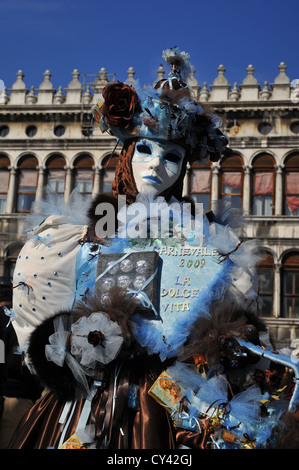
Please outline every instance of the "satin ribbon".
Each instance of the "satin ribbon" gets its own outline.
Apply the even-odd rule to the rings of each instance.
[[[114,447],[115,442],[119,437],[120,432],[125,439],[128,439],[128,433],[125,428],[125,433],[121,426],[124,422],[126,427],[128,419],[123,419],[124,413],[127,413],[129,381],[128,376],[128,370],[122,371],[122,364],[117,363],[111,372],[109,386],[109,388],[106,392],[105,413],[101,417],[101,426],[97,433],[98,440],[97,441],[97,448],[106,448]],[[116,398],[117,400],[117,407],[116,404]]]
[[[65,441],[65,436],[72,418],[76,409],[77,401],[72,402],[66,402],[59,420],[59,423],[63,425],[63,429],[59,440],[58,449]],[[97,386],[95,382],[94,382],[86,399],[80,415],[80,417],[77,426],[76,431],[79,435],[80,430],[84,430],[87,426],[87,422],[91,412],[91,404],[97,390]]]
[[[76,400],[74,403],[70,402],[66,402],[63,411],[59,420],[59,423],[64,425],[63,428],[58,445],[58,448],[64,443],[65,439],[65,435],[74,412],[76,407]],[[66,419],[69,412],[69,416],[66,422]]]
[[[194,431],[194,427],[198,427],[197,428],[196,432],[201,430],[201,424],[199,420],[194,417],[190,416],[187,412],[183,411],[179,411],[176,407],[171,413],[171,417],[174,421],[177,419],[181,419],[182,421],[186,421],[189,425],[190,430]],[[183,428],[185,427],[183,426],[182,426]]]
[[[13,321],[17,319],[16,314],[15,314],[13,309],[11,307],[10,309],[5,306],[3,308],[5,315],[9,317],[9,321],[6,326],[7,328],[12,322]]]
[[[140,289],[136,290],[129,290],[130,295],[131,294],[139,300],[143,306],[147,308],[151,308],[156,316],[160,316],[159,315],[154,306],[150,300],[147,294],[142,290],[146,288],[146,287],[155,277],[158,271],[157,267],[154,273],[153,273],[143,285]]]

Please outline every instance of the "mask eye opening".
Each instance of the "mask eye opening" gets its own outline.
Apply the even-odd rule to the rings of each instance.
[[[141,153],[151,155],[152,153],[151,149],[148,145],[142,144],[138,144],[136,147],[139,153]]]
[[[163,157],[165,161],[166,161],[177,164],[178,163],[181,161],[181,156],[180,156],[175,153],[169,152]]]

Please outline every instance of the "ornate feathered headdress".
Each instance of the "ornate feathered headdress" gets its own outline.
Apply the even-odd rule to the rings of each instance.
[[[129,85],[118,81],[110,83],[102,90],[103,101],[98,101],[93,107],[93,116],[103,132],[108,131],[123,143],[129,139],[146,138],[167,141],[173,141],[186,148],[189,161],[202,160],[208,157],[213,161],[218,161],[222,155],[228,151],[227,147],[228,141],[220,129],[223,121],[211,112],[207,112],[192,96],[192,92],[176,73],[175,77],[171,71],[167,80],[169,86],[163,88],[161,81],[152,89],[138,90]],[[182,52],[177,48],[164,50],[163,56],[170,65],[174,59],[181,63],[180,74],[189,74],[190,70],[189,54]],[[173,87],[172,83],[177,83]]]
[[[165,60],[167,64],[172,66],[174,64],[177,66],[178,70],[177,74],[180,75],[181,81],[186,83],[191,73],[192,67],[190,61],[190,55],[184,51],[180,51],[178,47],[176,46],[172,48],[167,49],[162,52],[162,56],[164,60]],[[169,73],[172,74],[172,71]]]

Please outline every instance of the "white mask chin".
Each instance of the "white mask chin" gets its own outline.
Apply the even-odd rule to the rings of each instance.
[[[147,193],[153,196],[158,196],[171,187],[179,178],[182,168],[185,152],[184,148],[174,143],[168,142],[158,142],[147,139],[137,139],[132,160],[132,167],[133,175],[138,192],[143,194]]]

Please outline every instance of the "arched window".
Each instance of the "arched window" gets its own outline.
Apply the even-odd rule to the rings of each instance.
[[[88,196],[92,194],[93,184],[93,178],[94,174],[93,170],[94,162],[93,158],[90,155],[84,154],[77,158],[74,164],[74,188],[78,189],[81,194]]]
[[[31,125],[26,128],[26,133],[28,137],[33,137],[37,134],[37,130],[36,126],[32,125]]]
[[[65,167],[66,163],[64,157],[60,155],[52,155],[48,160],[46,166],[47,169],[46,174],[46,180],[47,184],[51,189],[53,191],[57,194],[59,199],[63,200],[65,187]]]
[[[3,214],[5,213],[6,209],[7,194],[9,182],[9,176],[10,172],[9,171],[10,161],[8,157],[4,155],[0,155],[0,213]]]
[[[258,129],[261,134],[265,136],[271,132],[272,128],[272,127],[269,123],[265,122],[263,122],[259,124]]]
[[[235,120],[233,121],[228,121],[227,126],[227,131],[229,135],[233,137],[233,136],[237,135],[240,131],[241,127],[239,123]]]
[[[263,254],[263,259],[259,262],[257,266],[258,282],[258,295],[262,302],[260,309],[260,315],[268,317],[272,316],[273,310],[273,297],[274,275],[274,262],[272,254],[265,252]]]
[[[35,156],[27,155],[22,157],[18,165],[19,169],[18,176],[17,192],[16,211],[19,212],[30,212],[32,203],[35,199],[37,183],[38,172],[37,171],[38,162]]]
[[[297,122],[293,122],[290,126],[290,128],[292,132],[293,133],[297,135],[299,134],[299,121],[295,121]]]
[[[232,207],[242,209],[243,189],[243,160],[241,156],[236,154],[230,156],[223,159],[221,163],[220,196],[231,201]]]
[[[54,134],[58,137],[60,137],[64,135],[65,133],[65,127],[63,125],[59,125],[54,128]]]
[[[273,157],[267,154],[263,154],[256,157],[253,162],[252,194],[252,214],[259,216],[270,216],[274,214],[275,192],[275,170],[274,166],[275,162]]]
[[[6,125],[2,125],[4,126],[0,126],[0,137],[6,137],[9,133],[9,127]]]
[[[299,318],[299,252],[294,252],[285,256],[283,260],[282,281],[282,316],[289,318]]]
[[[194,201],[198,203],[202,203],[204,210],[209,210],[211,202],[211,182],[212,178],[211,163],[204,164],[199,162],[193,162],[191,166],[191,170],[189,174],[189,192]]]
[[[115,169],[118,159],[119,158],[117,154],[112,155],[105,157],[102,163],[101,182],[101,192],[111,192],[112,185],[115,175]]]
[[[284,209],[285,215],[294,216],[299,216],[299,154],[297,153],[288,157],[285,162],[284,183]]]

